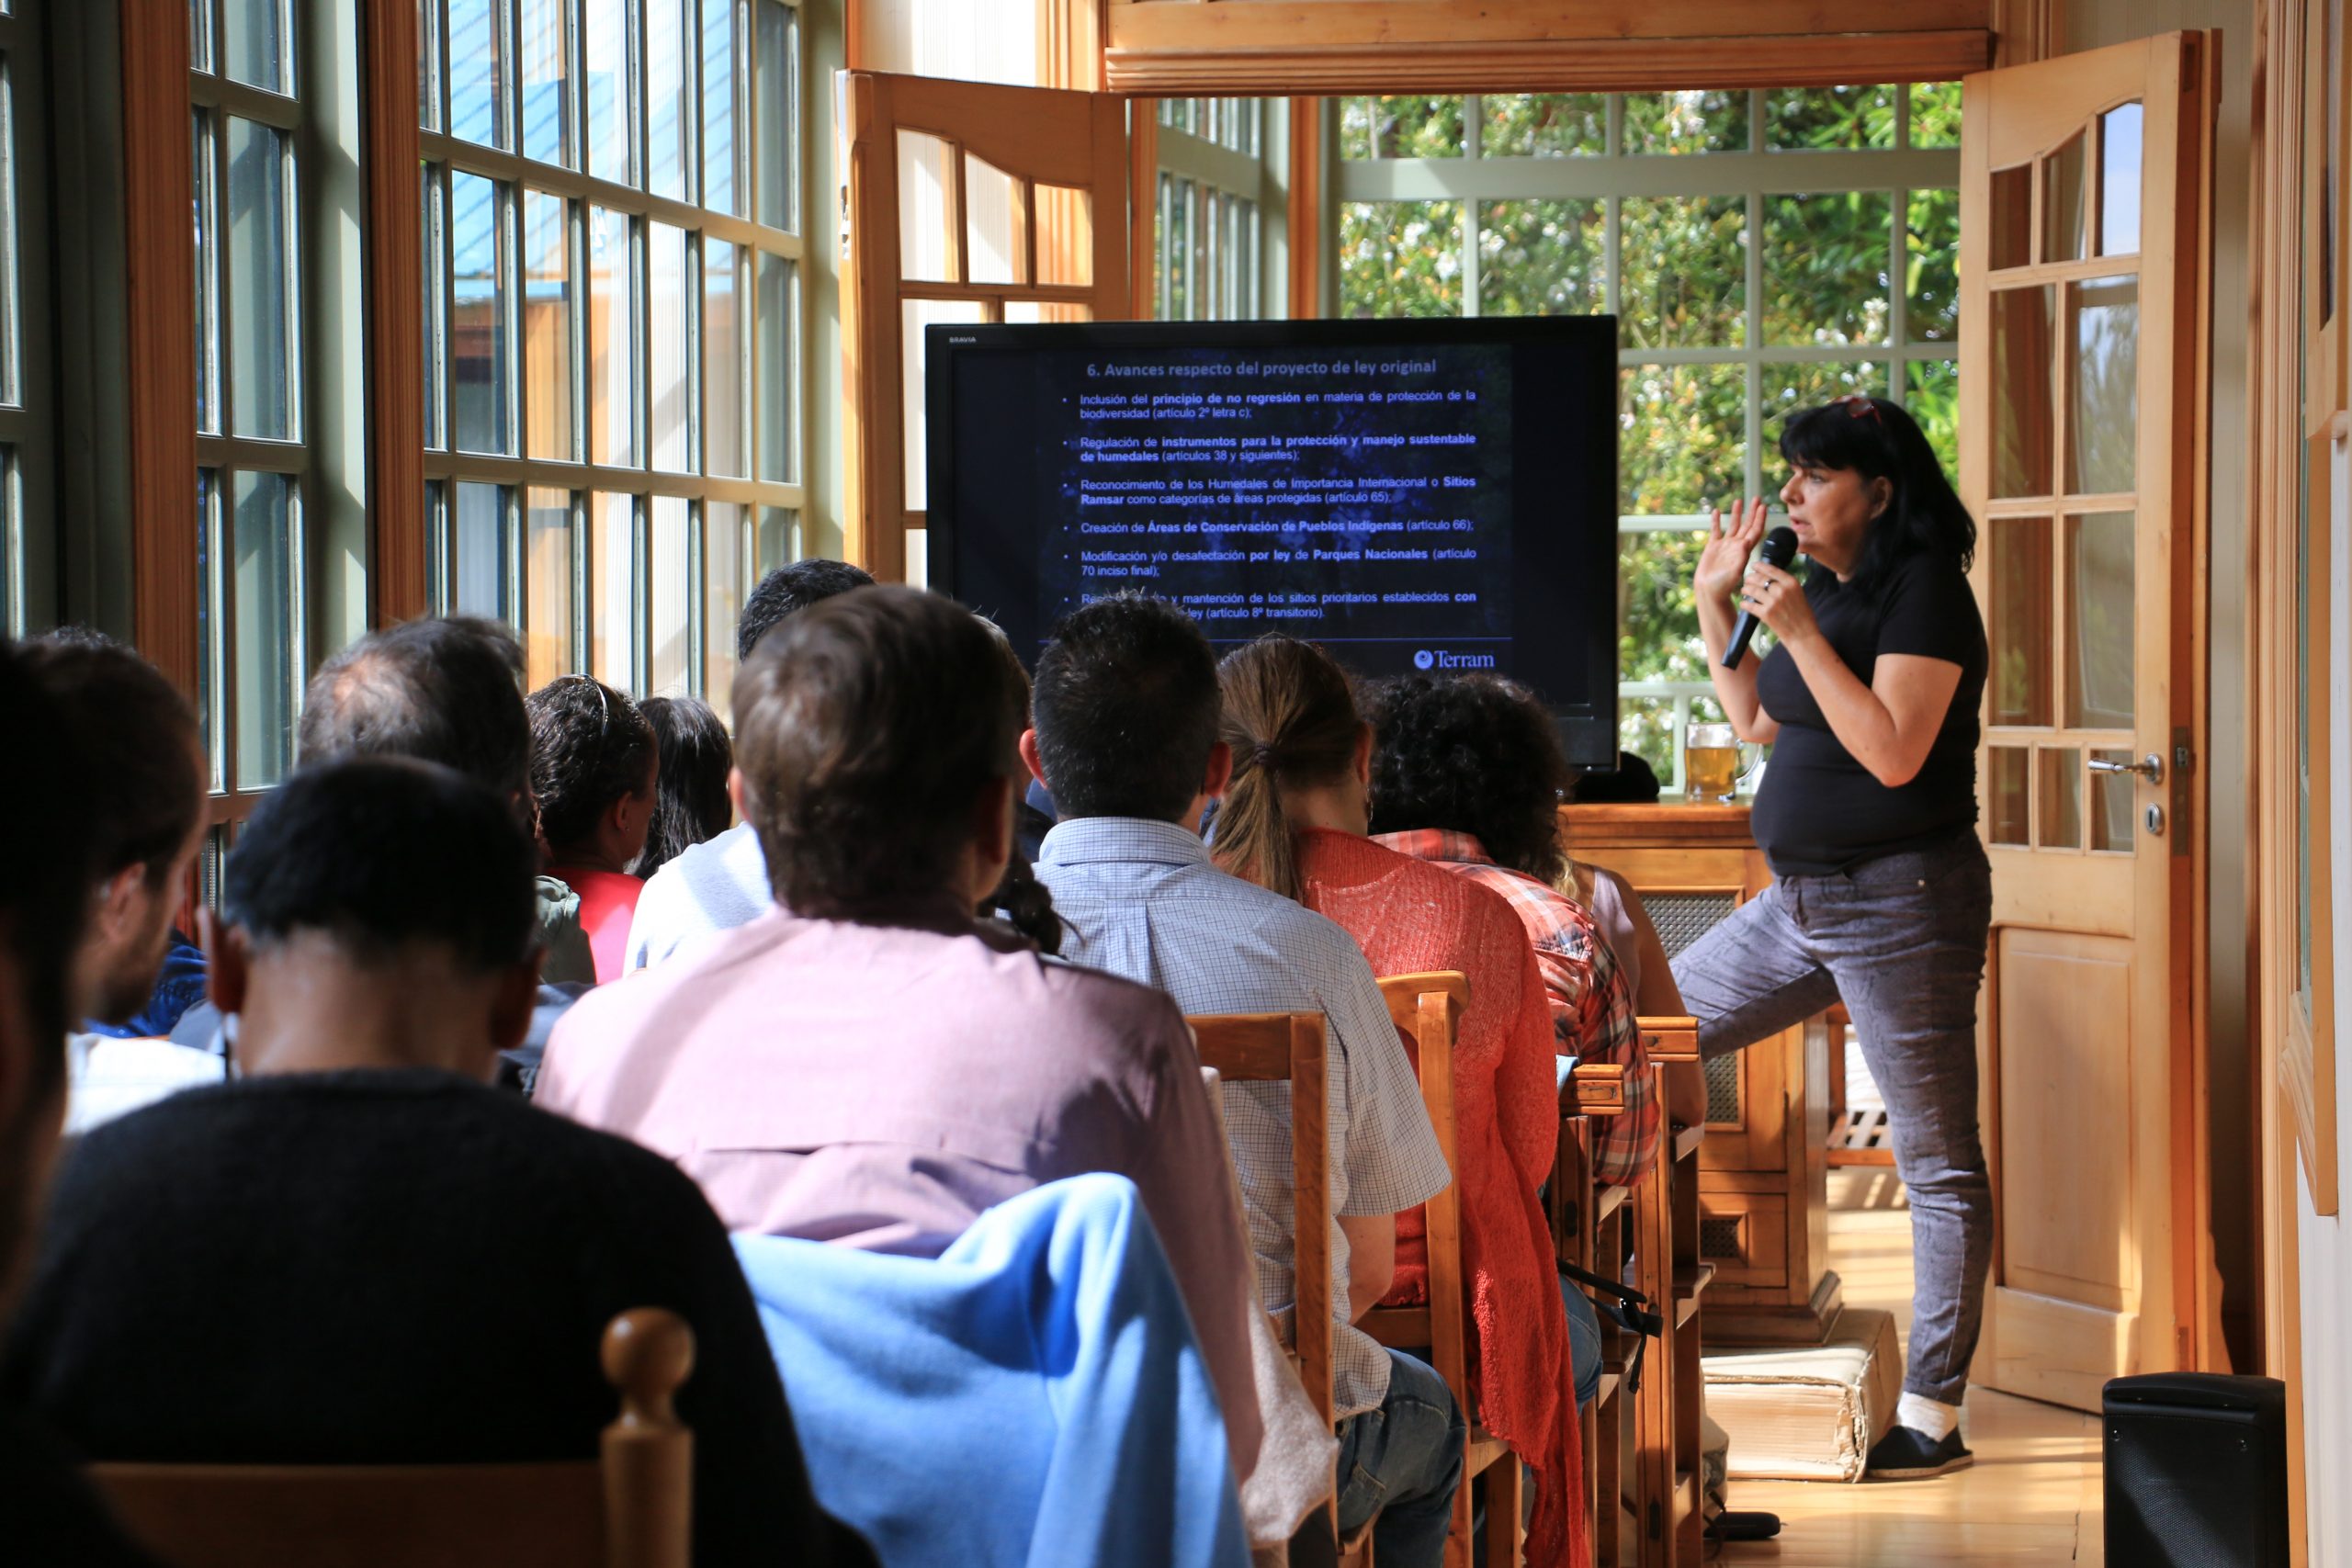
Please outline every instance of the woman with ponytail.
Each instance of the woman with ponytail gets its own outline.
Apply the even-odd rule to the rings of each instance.
[[[1537,1494],[1525,1562],[1549,1565],[1585,1561],[1578,1406],[1599,1381],[1599,1338],[1589,1302],[1575,1292],[1578,1333],[1573,1333],[1538,1190],[1551,1174],[1558,1127],[1551,1018],[1543,977],[1518,917],[1499,895],[1368,839],[1372,738],[1345,672],[1319,648],[1276,634],[1238,649],[1221,661],[1222,738],[1233,752],[1233,776],[1217,812],[1212,855],[1225,870],[1295,898],[1349,931],[1379,975],[1459,970],[1471,980],[1455,1050],[1456,1159],[1467,1312],[1476,1329],[1470,1377],[1476,1416],[1536,1470]],[[1399,1215],[1394,1303],[1426,1301],[1429,1284],[1422,1216]]]

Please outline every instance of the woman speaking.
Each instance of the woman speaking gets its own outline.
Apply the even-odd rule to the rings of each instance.
[[[1844,1001],[1889,1112],[1899,1175],[1907,1188],[1914,1237],[1915,1307],[1908,1364],[1895,1425],[1870,1451],[1867,1469],[1879,1479],[1928,1478],[1970,1463],[1956,1424],[1980,1325],[1994,1219],[1978,1126],[1974,1023],[1990,920],[1990,866],[1975,834],[1977,716],[1987,668],[1986,634],[1966,578],[1976,530],[1916,423],[1894,402],[1855,396],[1791,416],[1780,444],[1792,474],[1780,495],[1809,568],[1804,581],[1751,554],[1767,529],[1763,499],[1730,520],[1715,513],[1694,581],[1713,688],[1736,731],[1747,741],[1776,743],[1751,822],[1777,880],[1679,955],[1672,967],[1707,1056],[1736,1051]],[[1735,597],[1776,639],[1770,653],[1722,662],[1734,634]]]

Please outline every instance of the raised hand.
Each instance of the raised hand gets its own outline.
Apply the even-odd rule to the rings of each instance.
[[[1749,501],[1744,509],[1736,510],[1728,520],[1721,509],[1712,510],[1707,540],[1694,572],[1694,590],[1702,602],[1724,603],[1739,590],[1750,557],[1763,538],[1767,524],[1767,501],[1759,496]]]

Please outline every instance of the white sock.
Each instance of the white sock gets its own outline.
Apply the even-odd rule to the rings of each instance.
[[[1909,1427],[1919,1432],[1931,1442],[1939,1442],[1956,1428],[1960,1412],[1959,1405],[1940,1402],[1906,1391],[1900,1397],[1895,1416],[1896,1425]]]

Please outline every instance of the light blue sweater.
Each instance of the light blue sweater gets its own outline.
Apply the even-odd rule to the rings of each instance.
[[[640,891],[629,934],[623,973],[632,973],[667,959],[680,948],[713,933],[743,926],[766,911],[773,900],[763,849],[751,824],[741,823],[702,843],[693,845],[658,869]]]

